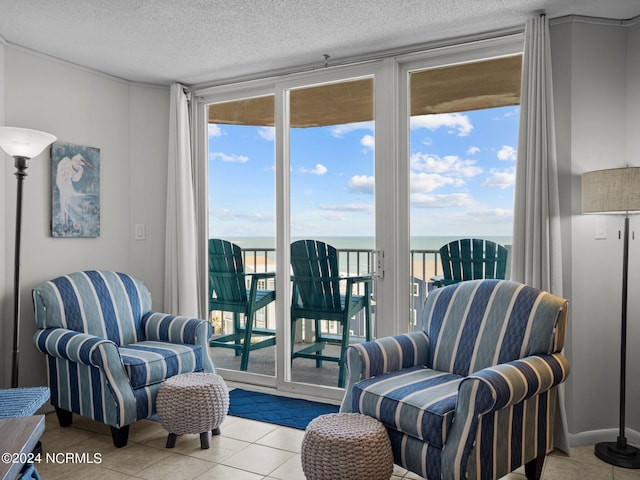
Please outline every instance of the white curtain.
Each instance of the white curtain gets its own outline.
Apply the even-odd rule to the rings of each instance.
[[[513,249],[511,278],[562,297],[561,235],[557,160],[556,151],[549,27],[546,15],[528,19],[526,24],[522,74],[520,117],[515,195]],[[559,390],[559,411],[556,420],[555,438],[556,448],[569,452],[568,433],[564,403],[564,389],[562,384]]]
[[[168,153],[167,204],[165,258],[165,284],[164,311],[168,313],[198,317],[198,285],[196,221],[191,149],[188,99],[183,86],[179,84],[172,84],[170,95],[170,115]]]

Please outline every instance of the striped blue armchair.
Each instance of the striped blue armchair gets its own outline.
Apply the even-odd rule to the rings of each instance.
[[[430,480],[498,479],[524,464],[527,479],[539,479],[546,453],[553,449],[554,422],[557,409],[557,386],[567,378],[570,366],[562,353],[567,316],[568,301],[553,295],[515,282],[503,280],[473,280],[448,286],[429,293],[423,313],[423,325],[425,330],[350,346],[346,353],[349,377],[340,411],[362,413],[377,419],[385,425],[391,438],[395,463]]]
[[[86,271],[69,274],[41,284],[33,290],[35,317],[38,329],[34,337],[35,346],[47,357],[51,400],[61,425],[66,426],[71,424],[73,412],[111,426],[114,445],[120,447],[126,446],[130,424],[155,414],[155,397],[163,380],[176,374],[201,371],[214,373],[214,366],[209,356],[207,343],[211,333],[210,324],[204,320],[151,312],[151,297],[148,289],[142,282],[125,274],[108,271]]]

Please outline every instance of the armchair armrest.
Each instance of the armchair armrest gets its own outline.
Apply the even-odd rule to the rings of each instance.
[[[567,359],[560,353],[536,355],[486,368],[469,376],[465,381],[480,380],[491,393],[492,401],[483,408],[482,404],[477,405],[478,413],[483,414],[509,407],[529,398],[548,390],[566,380],[570,370]]]
[[[146,340],[163,341],[173,343],[200,345],[207,346],[207,343],[212,333],[211,325],[205,320],[183,316],[177,316],[163,313],[149,312],[142,317],[142,326]]]
[[[215,367],[209,355],[208,342],[212,334],[212,329],[211,324],[207,321],[200,319],[154,312],[149,312],[142,317],[142,326],[146,340],[170,342],[169,343],[198,345],[202,347],[202,358],[204,371],[210,373],[215,373]]]
[[[275,272],[255,272],[253,273],[245,273],[245,276],[251,278],[250,293],[252,303],[255,299],[256,294],[258,290],[258,280],[264,280],[272,278],[275,278]]]
[[[106,363],[102,354],[102,350],[111,351],[119,358],[117,347],[112,341],[92,335],[63,328],[50,328],[36,331],[34,338],[34,342],[37,349],[43,353],[55,357],[86,365],[100,367]]]
[[[246,275],[244,276],[248,276],[252,278],[261,279],[275,278],[276,273],[274,272],[248,272],[244,274]]]
[[[136,399],[118,349],[114,342],[99,337],[62,328],[50,328],[42,330],[38,330],[33,337],[36,348],[45,354],[72,362],[96,368],[101,371],[101,377],[117,402],[114,422],[119,426],[129,425],[137,419],[136,404]]]
[[[481,417],[486,414],[510,407],[536,395],[540,394],[565,381],[569,373],[569,363],[561,353],[535,355],[483,369],[471,375],[462,381],[459,387],[457,404],[452,427],[443,451],[443,462],[454,467],[447,470],[447,475],[443,475],[443,479],[456,478],[455,473],[464,471],[476,436],[477,427]]]
[[[387,337],[368,342],[352,345],[348,347],[345,353],[348,372],[347,383],[345,387],[345,394],[340,411],[345,412],[351,411],[352,386],[358,381],[391,372],[414,366],[426,364],[429,350],[429,339],[424,331],[420,331],[391,337]]]
[[[368,282],[372,281],[373,276],[370,274],[359,274],[361,275],[357,275],[341,276],[340,279],[342,280],[346,280],[351,283],[355,283]]]

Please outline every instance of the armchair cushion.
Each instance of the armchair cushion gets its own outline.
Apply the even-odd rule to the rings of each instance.
[[[361,381],[353,387],[353,410],[378,419],[387,427],[415,437],[441,449],[447,437],[455,409],[459,384],[465,378],[459,375],[437,371],[421,366],[417,366]]]
[[[166,379],[175,375],[183,373],[199,372],[203,370],[203,355],[202,346],[152,341],[143,341],[137,343],[119,347],[121,358],[130,380],[131,385],[134,389],[162,382]]]

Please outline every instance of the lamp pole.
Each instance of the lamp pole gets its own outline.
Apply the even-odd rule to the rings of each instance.
[[[631,468],[636,469],[640,468],[640,450],[628,444],[625,433],[626,373],[627,327],[628,281],[629,235],[629,213],[627,212],[625,216],[624,226],[623,249],[622,303],[621,308],[621,333],[620,366],[619,431],[616,442],[600,442],[595,445],[595,453],[597,457],[608,463],[625,468]]]
[[[11,388],[18,388],[19,356],[20,297],[20,258],[23,182],[30,159],[38,155],[47,147],[58,139],[52,134],[25,128],[0,126],[0,149],[13,158],[16,170],[15,175],[17,179],[17,195],[14,267],[14,320],[13,343],[13,352],[11,376]]]
[[[14,320],[13,343],[13,356],[12,367],[11,388],[18,388],[19,356],[19,335],[20,313],[20,259],[22,205],[23,189],[23,180],[27,175],[26,171],[29,162],[28,158],[21,156],[14,156],[15,162],[17,185],[16,220],[15,237],[14,274]]]

